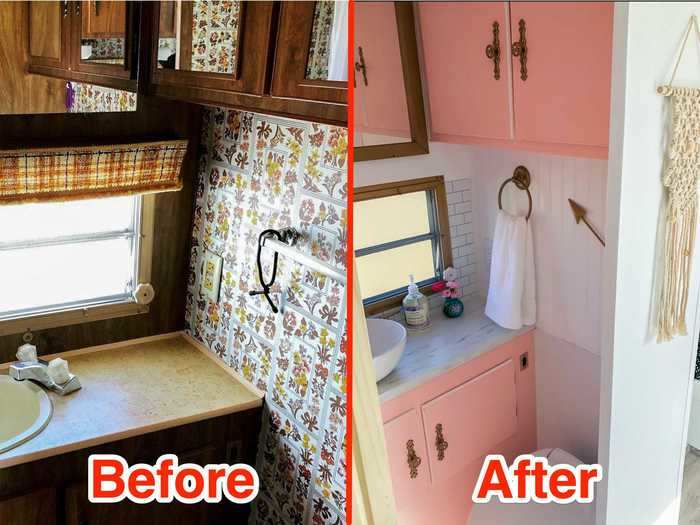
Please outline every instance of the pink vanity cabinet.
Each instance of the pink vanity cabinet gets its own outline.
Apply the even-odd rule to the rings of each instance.
[[[471,496],[484,457],[490,453],[503,453],[510,461],[519,454],[533,451],[536,447],[535,384],[533,334],[528,332],[382,404],[385,434],[400,525],[422,525],[427,523],[466,524],[472,506]]]
[[[431,137],[434,141],[490,145],[573,156],[607,158],[611,78],[613,3],[525,2],[481,3],[442,3],[422,2],[419,9],[425,72],[430,108]],[[494,44],[494,21],[498,24],[497,42],[500,49],[500,78],[495,78],[494,61],[486,55],[486,47]],[[513,56],[512,45],[521,40],[521,19],[526,43],[526,73],[522,69],[520,56]]]

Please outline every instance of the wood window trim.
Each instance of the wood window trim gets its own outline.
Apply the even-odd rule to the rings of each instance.
[[[34,331],[108,319],[148,313],[150,305],[144,304],[138,304],[133,300],[73,308],[53,312],[39,313],[33,315],[6,319],[0,321],[0,336],[21,333],[29,330]],[[139,262],[137,283],[150,283],[151,278],[153,249],[155,214],[155,194],[142,195],[139,249]]]
[[[409,123],[411,132],[411,141],[407,142],[354,147],[354,158],[355,162],[425,154],[429,154],[429,145],[419,58],[413,2],[405,2],[397,1],[395,4],[397,27]]]
[[[447,200],[444,177],[442,176],[407,180],[353,188],[354,202],[359,202],[379,198],[423,191],[434,191],[439,234],[440,252],[444,268],[452,266],[452,253]],[[373,315],[400,306],[403,298],[402,294],[369,304],[364,307],[365,315]],[[435,293],[429,285],[420,287],[421,294],[428,295]]]

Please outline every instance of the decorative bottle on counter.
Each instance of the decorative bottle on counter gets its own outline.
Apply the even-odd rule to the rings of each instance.
[[[419,291],[418,287],[414,282],[414,277],[410,274],[410,283],[408,286],[408,292],[406,296],[403,300],[403,310],[407,326],[414,329],[422,329],[427,327],[430,322],[430,317],[428,299]]]

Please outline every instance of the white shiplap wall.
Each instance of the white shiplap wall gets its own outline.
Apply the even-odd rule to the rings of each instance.
[[[527,167],[532,177],[530,190],[533,198],[532,222],[536,268],[537,292],[537,327],[562,340],[566,341],[595,354],[600,354],[600,294],[603,248],[583,223],[576,224],[567,198],[572,198],[587,209],[589,221],[603,234],[605,229],[605,214],[607,161],[590,159],[557,157],[531,153],[473,148],[472,166],[475,183],[474,193],[479,206],[475,208],[475,219],[477,266],[480,293],[485,295],[488,288],[492,238],[497,210],[497,194],[501,183],[512,174],[515,167],[521,164]],[[527,212],[527,196],[510,183],[503,192],[503,206],[510,212]]]

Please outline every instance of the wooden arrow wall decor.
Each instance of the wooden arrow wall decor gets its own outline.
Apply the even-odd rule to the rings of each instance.
[[[605,241],[600,235],[591,225],[588,221],[586,217],[586,210],[580,205],[571,199],[567,199],[571,207],[577,224],[583,221],[584,223],[600,242],[605,247]]]

